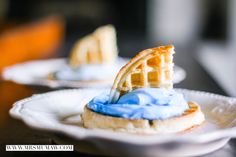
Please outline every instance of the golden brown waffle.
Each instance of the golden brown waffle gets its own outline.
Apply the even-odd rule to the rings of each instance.
[[[117,75],[111,90],[109,102],[116,102],[119,98],[121,96],[126,93],[138,88],[149,87],[165,88],[170,89],[173,87],[173,62],[174,46],[170,45],[165,46],[159,46],[161,47],[147,49],[141,52],[132,59],[121,69]]]
[[[69,65],[73,68],[75,68],[83,64],[95,64],[106,63],[110,63],[114,62],[117,56],[118,52],[117,53],[116,37],[116,33],[115,28],[111,25],[105,25],[107,26],[100,27],[93,32],[93,33],[88,35],[76,42],[72,50],[69,60]]]
[[[163,120],[157,120],[135,119],[128,119],[110,116],[101,114],[94,112],[85,106],[84,111],[82,115],[83,122],[85,127],[90,128],[95,128],[106,129],[116,131],[123,131],[133,133],[177,133],[182,132],[191,128],[199,125],[203,123],[205,119],[203,113],[202,113],[199,105],[195,103],[191,102],[189,102],[189,109],[184,112],[181,116],[171,118]]]

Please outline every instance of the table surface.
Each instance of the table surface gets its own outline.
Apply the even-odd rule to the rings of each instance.
[[[0,81],[0,156],[9,157],[14,157],[19,155],[30,156],[55,155],[59,157],[70,156],[89,156],[91,155],[74,152],[5,152],[5,145],[8,144],[55,144],[53,140],[48,132],[44,132],[32,129],[27,126],[21,121],[14,119],[9,116],[8,112],[14,102],[23,98],[31,96],[32,94],[39,93],[47,92],[53,90],[45,87],[35,87],[16,84],[12,82],[6,81]],[[206,91],[224,95],[227,95],[206,72],[196,61],[194,57],[194,53],[190,53],[187,51],[178,52],[175,56],[175,64],[179,65],[185,69],[187,73],[186,79],[182,82],[176,85],[174,87]],[[230,142],[223,148],[212,153],[205,155],[205,157],[214,157],[218,156],[231,157],[236,156],[236,140],[230,140]],[[121,53],[120,55],[124,56],[128,56],[133,54],[126,55]]]

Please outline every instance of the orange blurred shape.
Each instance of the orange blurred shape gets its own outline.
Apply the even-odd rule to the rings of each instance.
[[[0,74],[4,67],[20,62],[27,61],[27,60],[36,59],[47,58],[55,55],[56,50],[60,45],[64,36],[64,21],[60,18],[56,16],[51,16],[41,20],[28,24],[11,29],[4,32],[0,35]]]

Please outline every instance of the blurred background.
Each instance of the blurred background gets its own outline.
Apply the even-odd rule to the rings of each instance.
[[[204,67],[220,82],[223,80],[229,81],[228,78],[218,79],[218,75],[219,71],[224,71],[225,67],[221,63],[225,57],[227,65],[231,57],[232,63],[229,67],[235,69],[234,57],[236,34],[236,21],[235,16],[236,5],[235,0],[155,0],[131,0],[127,1],[95,0],[4,0],[0,0],[0,69],[10,65],[28,60],[55,57],[63,57],[68,56],[75,41],[102,25],[108,24],[112,24],[116,27],[118,40],[119,55],[123,57],[131,57],[143,49],[166,44],[174,44],[176,48],[176,52],[175,63],[183,67],[188,71],[192,71],[195,69],[188,69],[188,57],[194,57]],[[229,90],[230,95],[236,95],[236,90]],[[227,71],[227,74],[220,74],[228,77],[228,73],[236,73]]]
[[[15,156],[11,154],[1,155],[2,150],[1,145],[10,144],[25,144],[29,143],[46,144],[51,144],[52,140],[47,135],[31,130],[19,121],[13,120],[9,115],[9,110],[14,102],[21,99],[32,95],[32,94],[45,92],[50,90],[40,87],[34,88],[1,80],[1,73],[4,68],[18,63],[31,60],[44,59],[59,57],[68,57],[75,41],[87,34],[93,32],[97,27],[108,24],[113,24],[117,31],[117,39],[119,51],[119,55],[123,57],[132,57],[143,49],[168,44],[173,44],[176,48],[176,53],[174,57],[175,64],[181,67],[186,71],[187,75],[186,79],[175,87],[186,88],[196,90],[206,91],[225,95],[236,96],[236,0],[125,0],[35,0],[0,0],[0,156]],[[220,154],[226,152],[235,153],[235,141],[230,144],[232,148],[223,149],[223,152],[217,152],[211,156],[227,156]],[[219,88],[218,85],[224,89]]]

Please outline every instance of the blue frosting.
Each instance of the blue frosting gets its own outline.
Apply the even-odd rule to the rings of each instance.
[[[99,80],[114,79],[114,78],[120,67],[112,64],[89,64],[87,65],[82,65],[79,67],[75,69],[70,68],[72,67],[66,66],[65,66],[61,69],[60,69],[54,74],[57,79],[62,80],[69,80],[73,81],[82,80]]]
[[[123,65],[127,63],[127,60],[122,58],[117,58],[117,59],[114,63],[110,63],[92,64],[87,64],[81,65],[78,67],[74,69],[73,69],[68,65],[64,65],[64,67],[63,67],[54,73],[54,76],[59,80],[77,81],[81,81],[100,80],[110,80],[114,79],[117,73]]]
[[[188,105],[184,98],[182,94],[177,92],[173,90],[169,90],[158,88],[139,88],[128,93],[122,96],[116,103],[112,104],[108,103],[109,98],[109,94],[104,93],[96,97],[87,104],[88,108],[96,112],[106,115],[125,118],[130,119],[146,119],[150,120],[161,119],[166,119],[168,118],[182,115],[184,111],[188,109]]]

